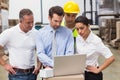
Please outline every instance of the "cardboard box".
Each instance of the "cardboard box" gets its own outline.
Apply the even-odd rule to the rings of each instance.
[[[53,77],[53,69],[49,68],[45,68],[47,69],[41,69],[40,72],[40,77],[42,78],[46,78]]]
[[[74,75],[64,76],[54,77],[43,79],[46,80],[84,80],[84,74],[79,74],[81,75]]]
[[[9,26],[12,27],[18,24],[19,22],[19,20],[17,19],[9,19],[8,22],[9,22]]]

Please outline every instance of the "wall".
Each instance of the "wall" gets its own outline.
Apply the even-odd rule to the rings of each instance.
[[[9,0],[9,19],[18,19],[19,17],[19,11],[23,8],[28,8],[32,10],[34,14],[35,18],[35,22],[40,21],[40,0]]]
[[[58,5],[63,7],[63,5],[69,0],[42,0],[43,5],[42,3],[43,9],[43,23],[48,23],[48,11],[51,6],[55,6]],[[78,3],[81,10],[82,13],[84,9],[83,7],[84,5],[83,0],[73,0]]]
[[[35,18],[35,22],[49,23],[47,22],[49,22],[48,19],[48,11],[51,6],[55,6],[58,5],[63,7],[64,3],[68,1],[69,0],[9,0],[9,19],[18,19],[18,14],[20,9],[24,8],[28,8],[32,10],[34,13]],[[80,15],[83,13],[84,9],[84,0],[73,0],[78,3],[81,11],[79,14]],[[85,10],[90,10],[90,2],[89,1],[91,0],[86,0],[87,4],[85,5],[87,5],[87,9]],[[95,7],[93,4],[93,9],[94,7],[93,11],[94,9],[95,11]],[[93,3],[94,5],[95,1],[95,0],[93,0]]]

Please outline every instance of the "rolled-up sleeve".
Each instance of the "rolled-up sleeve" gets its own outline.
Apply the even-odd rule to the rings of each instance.
[[[38,31],[36,38],[36,48],[37,52],[36,50],[37,54],[38,58],[39,58],[40,62],[42,62],[42,63],[45,67],[47,65],[53,67],[53,61],[49,56],[48,58],[48,54],[47,56],[44,49],[44,45],[43,42],[41,38],[42,36],[40,35],[43,35],[39,32]]]

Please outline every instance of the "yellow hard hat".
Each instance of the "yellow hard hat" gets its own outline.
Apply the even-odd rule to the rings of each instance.
[[[79,7],[77,3],[73,1],[68,1],[68,2],[64,4],[63,8],[65,13],[79,13],[80,11]]]

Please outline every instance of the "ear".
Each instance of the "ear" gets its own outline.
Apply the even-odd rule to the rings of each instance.
[[[50,20],[50,16],[48,16],[49,21]]]
[[[51,17],[49,16],[48,15],[48,20],[51,21]]]
[[[22,23],[22,20],[20,18],[20,23]]]
[[[88,24],[88,27],[90,27],[90,24]]]

